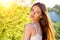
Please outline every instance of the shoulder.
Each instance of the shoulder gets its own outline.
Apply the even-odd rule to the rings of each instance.
[[[25,25],[25,29],[29,31],[30,31],[34,28],[33,27],[32,23],[28,23]]]
[[[31,29],[33,25],[31,24],[33,23],[27,23],[25,26],[25,28]]]
[[[26,23],[28,24],[25,24],[24,36],[24,39],[29,40],[30,37],[32,33],[32,24],[30,23]]]
[[[32,23],[28,23],[24,26],[30,26],[28,27],[32,26]]]

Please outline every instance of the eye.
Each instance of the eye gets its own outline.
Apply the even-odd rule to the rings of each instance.
[[[38,14],[40,13],[36,11],[35,13]]]

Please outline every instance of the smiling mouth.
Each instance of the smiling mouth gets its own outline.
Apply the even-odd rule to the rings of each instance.
[[[32,19],[33,18],[35,17],[31,15]]]

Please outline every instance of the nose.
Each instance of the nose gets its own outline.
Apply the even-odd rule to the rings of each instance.
[[[31,12],[31,15],[35,15],[35,12]]]

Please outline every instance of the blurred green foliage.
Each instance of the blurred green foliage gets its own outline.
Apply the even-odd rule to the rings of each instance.
[[[60,40],[60,22],[54,22],[52,23],[54,28],[55,28],[56,34],[55,33],[56,37],[56,40]]]
[[[4,9],[0,8],[0,40],[22,40],[23,33],[25,24],[28,22],[30,22],[28,15],[29,17],[30,6],[29,8],[26,6],[22,7],[24,6],[17,6],[17,4],[14,4],[11,8],[7,9]]]
[[[60,40],[60,22],[57,22],[53,21],[53,25],[55,29],[56,33],[56,39],[59,40]],[[50,12],[54,11],[55,12],[59,15],[60,15],[60,5],[56,5],[52,8],[48,8],[49,13]]]
[[[50,8],[47,9],[51,12],[52,11],[53,11],[60,15],[60,5],[55,5],[54,7]]]

